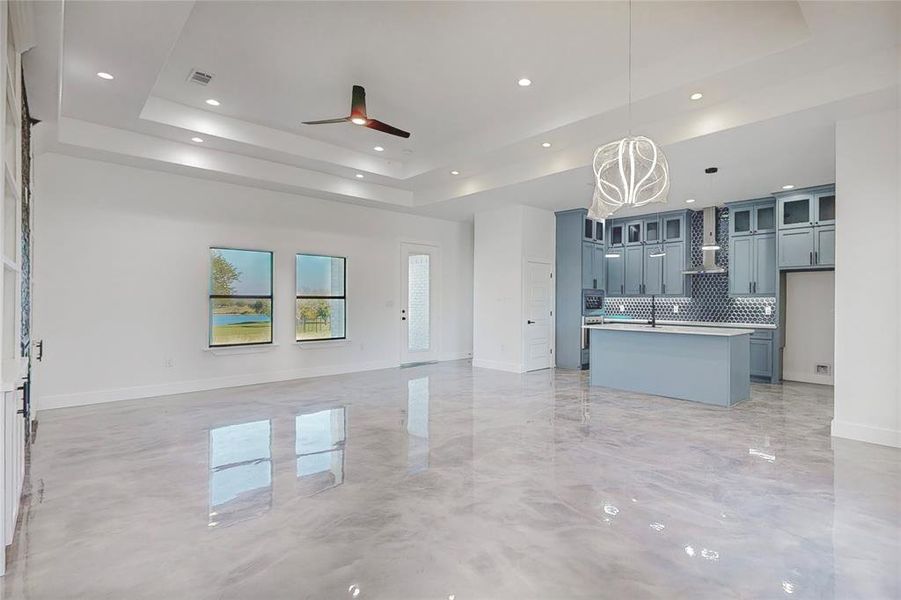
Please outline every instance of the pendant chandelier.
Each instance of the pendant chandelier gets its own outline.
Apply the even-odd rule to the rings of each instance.
[[[650,139],[644,136],[632,136],[631,123],[632,85],[632,0],[629,1],[629,112],[627,137],[602,145],[595,150],[593,158],[595,185],[589,216],[597,221],[605,219],[623,207],[638,207],[657,202],[666,202],[670,184],[667,160],[661,149]]]

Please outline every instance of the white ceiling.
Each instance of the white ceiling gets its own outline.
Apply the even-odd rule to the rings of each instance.
[[[628,131],[628,3],[564,2],[104,2],[34,3],[39,45],[25,54],[26,79],[34,116],[48,122],[45,148],[293,192],[455,219],[467,219],[477,210],[515,201],[557,210],[587,205],[591,193],[589,164],[593,148]],[[686,197],[698,198],[694,206],[764,195],[789,182],[799,186],[833,181],[833,128],[835,120],[897,103],[899,3],[735,2],[642,2],[633,4],[632,130],[653,136],[669,155],[672,177],[671,203],[681,207]],[[347,115],[352,84],[365,85],[369,115],[413,132],[409,141],[347,124],[302,127],[299,121]],[[186,81],[192,67],[215,74],[207,88]],[[703,167],[720,166],[712,192]],[[97,70],[115,74],[113,82],[96,78]],[[534,81],[528,89],[515,85],[523,75]],[[687,99],[696,89],[706,94],[699,103]],[[212,96],[223,103],[214,109],[203,102]],[[202,145],[189,141],[196,134],[205,140]]]

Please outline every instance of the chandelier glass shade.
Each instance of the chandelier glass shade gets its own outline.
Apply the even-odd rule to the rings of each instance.
[[[630,136],[620,140],[608,143],[597,148],[594,154],[593,163],[595,186],[589,217],[598,220],[604,220],[622,207],[639,207],[652,203],[666,202],[670,184],[668,165],[664,152],[650,139],[643,136]]]

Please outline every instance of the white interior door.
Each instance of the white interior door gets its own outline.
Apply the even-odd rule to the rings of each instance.
[[[526,271],[524,311],[526,318],[523,337],[524,343],[524,366],[526,371],[530,371],[549,368],[552,364],[551,344],[552,334],[552,306],[553,284],[551,267],[549,263],[533,261],[528,261]]]
[[[438,359],[438,345],[436,337],[437,293],[438,249],[433,246],[403,243],[401,247],[401,269],[402,275],[401,298],[401,364],[434,361]]]

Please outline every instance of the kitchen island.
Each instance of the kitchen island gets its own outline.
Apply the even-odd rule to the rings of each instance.
[[[750,329],[681,326],[614,323],[585,325],[590,332],[590,385],[658,395],[727,407],[750,398]]]

